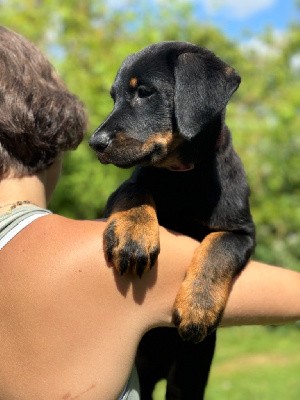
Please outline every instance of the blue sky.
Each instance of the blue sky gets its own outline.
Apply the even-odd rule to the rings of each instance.
[[[153,12],[159,8],[165,7],[168,9],[172,8],[172,2],[176,3],[185,2],[193,4],[197,19],[201,22],[208,23],[212,23],[220,29],[229,37],[242,42],[250,35],[257,35],[262,33],[268,27],[273,27],[277,34],[283,33],[291,22],[296,21],[300,22],[300,6],[297,10],[296,1],[300,4],[300,0],[111,0],[107,0],[107,8],[127,8],[129,3],[133,7],[143,4],[143,1],[148,4],[148,11],[153,7]]]
[[[197,15],[200,21],[212,22],[230,37],[237,39],[242,39],[247,31],[255,35],[263,32],[266,27],[271,26],[277,31],[284,31],[290,22],[297,20],[299,21],[300,13],[297,9],[293,0],[193,0],[196,7]]]

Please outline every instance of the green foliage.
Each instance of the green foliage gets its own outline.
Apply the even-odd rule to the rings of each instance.
[[[244,163],[252,190],[251,205],[257,228],[257,244],[256,257],[267,262],[290,266],[300,269],[300,209],[298,205],[300,190],[299,158],[300,142],[298,131],[300,124],[300,66],[293,61],[299,60],[300,36],[300,25],[294,22],[285,35],[280,38],[270,28],[259,40],[265,51],[259,51],[234,43],[213,26],[200,24],[194,15],[192,2],[180,0],[162,3],[154,8],[147,2],[129,0],[121,6],[109,6],[109,2],[104,0],[67,0],[62,2],[57,0],[5,0],[0,3],[0,23],[9,27],[31,39],[47,54],[72,91],[85,102],[90,118],[88,137],[112,109],[112,102],[109,96],[109,89],[122,60],[129,54],[153,42],[164,40],[186,40],[209,48],[237,69],[242,77],[242,83],[229,106],[227,121],[232,131],[235,145]],[[100,165],[85,140],[77,151],[66,155],[63,176],[50,208],[66,215],[79,218],[93,218],[101,216],[107,197],[131,171]]]
[[[241,66],[241,74],[245,77],[239,93],[239,101],[232,109],[230,113],[230,125],[233,129],[236,146],[244,162],[252,190],[251,205],[257,228],[257,244],[256,257],[274,263],[293,266],[299,269],[300,249],[300,211],[298,205],[298,201],[300,193],[300,176],[298,172],[300,148],[300,140],[298,132],[300,124],[300,92],[299,69],[292,64],[293,57],[298,55],[300,35],[300,26],[292,26],[285,38],[276,39],[275,33],[269,32],[261,39],[263,44],[268,47],[268,54],[245,53],[245,57],[250,61]]]

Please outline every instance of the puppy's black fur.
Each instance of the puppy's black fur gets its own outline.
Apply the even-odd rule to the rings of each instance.
[[[240,83],[240,78],[234,70],[208,50],[185,42],[164,42],[152,45],[124,60],[110,92],[115,102],[113,111],[93,135],[90,142],[102,163],[112,163],[121,167],[138,166],[130,179],[122,184],[110,198],[107,207],[108,222],[104,238],[104,247],[108,258],[120,273],[131,271],[141,275],[153,266],[159,252],[158,222],[163,226],[188,235],[200,241],[174,305],[173,320],[178,329],[179,335],[175,329],[156,329],[146,334],[140,345],[137,358],[137,364],[140,376],[143,400],[151,398],[151,392],[156,381],[165,376],[168,380],[167,399],[199,399],[203,397],[215,345],[215,330],[220,320],[228,297],[233,279],[245,266],[254,247],[254,227],[249,208],[249,191],[242,165],[232,146],[230,133],[224,122],[226,105]]]

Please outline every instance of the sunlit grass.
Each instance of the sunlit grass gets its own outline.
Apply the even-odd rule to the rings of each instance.
[[[206,395],[206,400],[299,400],[300,392],[300,329],[295,326],[278,327],[249,327],[219,329],[217,349]],[[154,400],[164,400],[165,382],[160,382],[155,389]]]

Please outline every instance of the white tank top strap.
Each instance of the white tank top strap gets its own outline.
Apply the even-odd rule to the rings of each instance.
[[[27,226],[35,220],[40,217],[51,214],[51,211],[39,207],[34,205],[27,205],[18,207],[0,216],[0,250],[21,231]]]
[[[132,371],[127,384],[118,400],[140,400],[140,389],[138,376],[137,371],[135,366]]]

